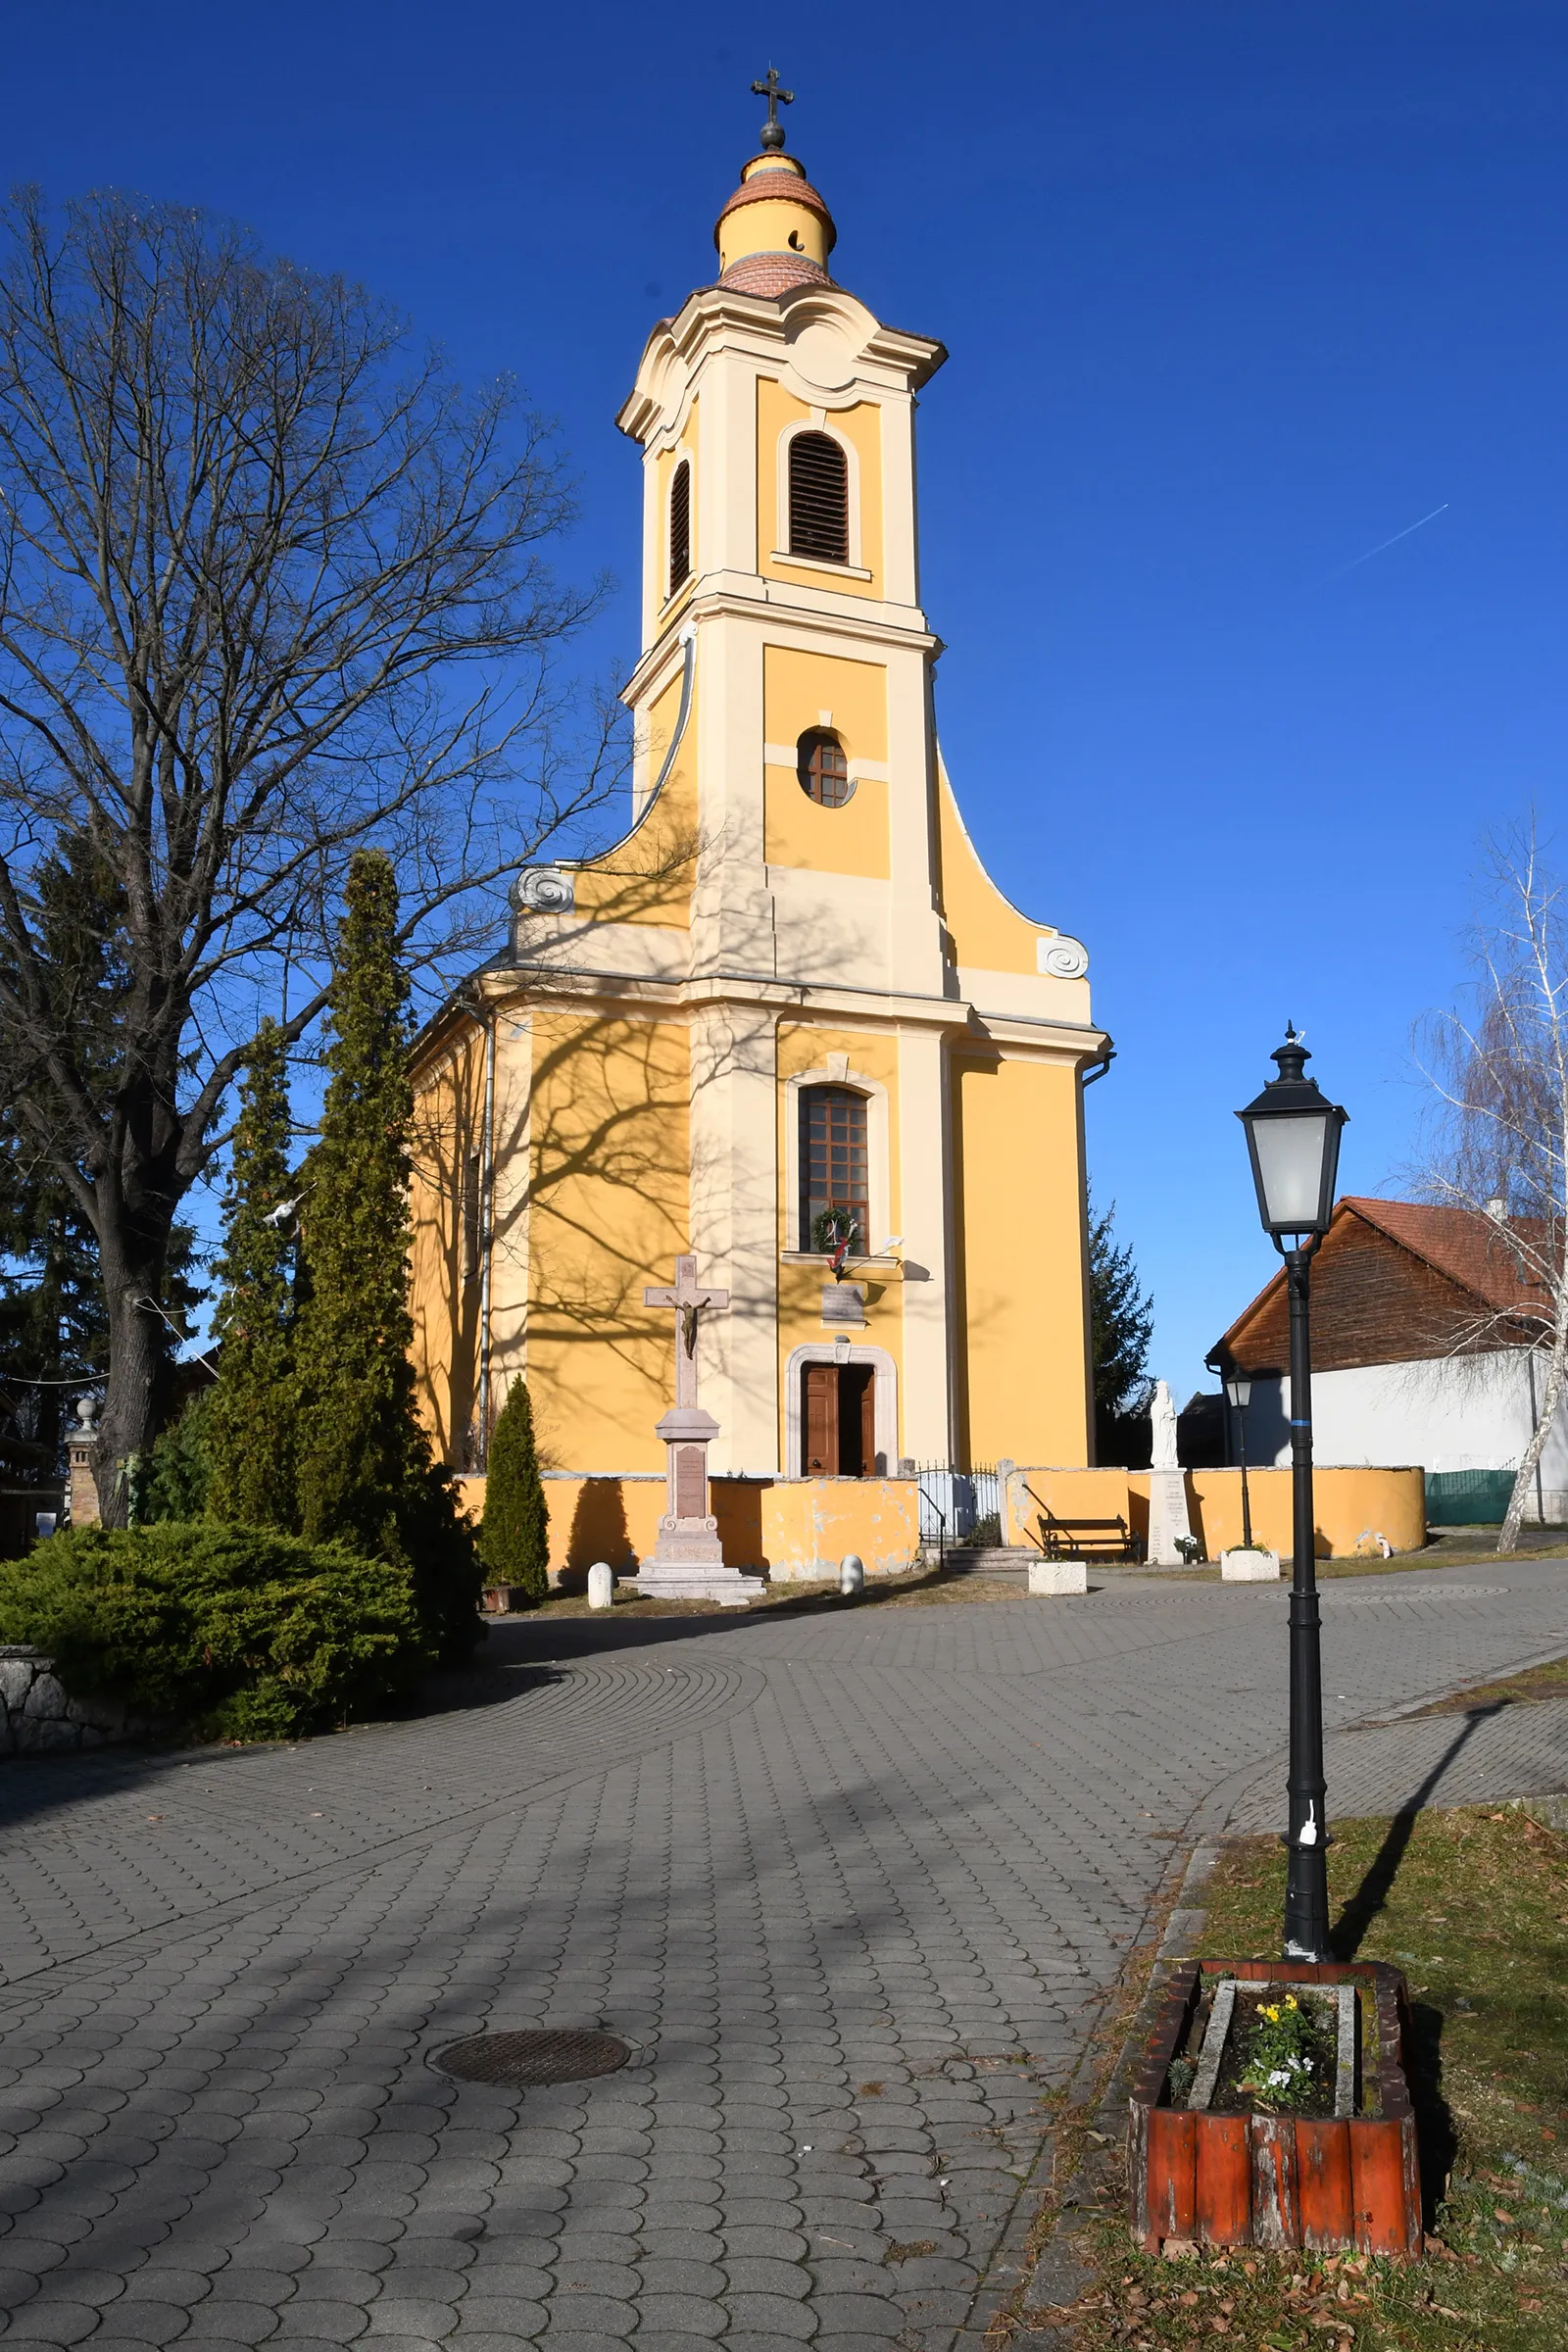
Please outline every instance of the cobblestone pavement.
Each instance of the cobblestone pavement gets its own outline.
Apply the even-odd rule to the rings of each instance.
[[[11,2338],[42,2345],[339,2345],[616,2346],[973,2346],[1013,2273],[1041,2136],[1184,1838],[1214,1818],[1265,1816],[1281,1772],[1286,1607],[1279,1592],[1124,1578],[1082,1600],[857,1610],[798,1619],[527,1623],[496,1634],[499,1660],[461,1710],[283,1749],[16,1761],[1,1774],[0,2295]],[[1331,1761],[1360,1809],[1401,1800],[1467,1728],[1464,1794],[1539,1787],[1563,1740],[1560,1706],[1355,1732],[1364,1720],[1568,1647],[1568,1563],[1536,1563],[1331,1585],[1323,1605]],[[633,2063],[600,2082],[516,2094],[453,2082],[431,2059],[458,2036],[537,2024],[610,2027],[633,2044]]]

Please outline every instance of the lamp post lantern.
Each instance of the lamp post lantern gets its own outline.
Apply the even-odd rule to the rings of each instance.
[[[1286,1042],[1272,1054],[1280,1072],[1239,1115],[1246,1129],[1260,1216],[1286,1266],[1290,1319],[1290,1379],[1295,1557],[1290,1605],[1290,1746],[1284,1956],[1314,1962],[1330,1958],[1320,1656],[1320,1612],[1315,1574],[1310,1401],[1309,1265],[1332,1216],[1341,1134],[1348,1115],[1303,1075],[1308,1050],[1288,1023]]]
[[[1225,1395],[1236,1416],[1235,1422],[1241,1478],[1241,1495],[1244,1548],[1251,1549],[1252,1542],[1247,1463],[1245,1411],[1250,1401],[1251,1378],[1233,1371],[1224,1378]]]

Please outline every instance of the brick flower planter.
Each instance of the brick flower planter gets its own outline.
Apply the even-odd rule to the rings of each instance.
[[[1185,1962],[1171,1980],[1129,2100],[1129,2179],[1133,2231],[1145,2250],[1156,2253],[1166,2239],[1312,2251],[1348,2248],[1414,2258],[1423,2248],[1416,2132],[1403,2060],[1409,2027],[1408,1999],[1402,1972],[1385,1963]],[[1353,2113],[1326,2119],[1217,2113],[1171,2105],[1168,2073],[1207,1986],[1229,1975],[1243,1984],[1356,1986],[1361,2061]]]

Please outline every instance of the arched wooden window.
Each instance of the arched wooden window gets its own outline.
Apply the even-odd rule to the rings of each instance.
[[[691,498],[691,470],[689,462],[683,459],[675,468],[669,498],[669,567],[668,594],[673,596],[689,575],[691,567],[691,542],[690,519]]]
[[[855,788],[849,777],[847,757],[836,736],[824,730],[813,730],[801,737],[798,749],[798,777],[803,791],[821,806],[831,808],[842,807],[851,797]]]
[[[848,461],[842,445],[825,433],[809,431],[797,434],[789,444],[789,553],[821,561],[845,564],[849,561]]]
[[[830,1220],[837,1220],[839,1240],[849,1237],[851,1255],[869,1255],[869,1182],[866,1097],[848,1087],[829,1085],[802,1089],[799,1096],[800,1247],[806,1250],[830,1250],[838,1245],[826,1229]]]

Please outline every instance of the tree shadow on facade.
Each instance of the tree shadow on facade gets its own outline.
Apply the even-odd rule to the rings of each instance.
[[[577,1494],[561,1584],[563,1592],[585,1592],[589,1567],[598,1562],[606,1562],[617,1576],[633,1573],[637,1565],[628,1531],[619,1477],[587,1477]]]
[[[1411,2029],[1406,2073],[1416,2119],[1424,2217],[1430,2229],[1445,2193],[1458,2145],[1453,2119],[1443,2090],[1443,2013],[1432,2004],[1412,1999],[1410,2006]],[[1379,1849],[1330,1934],[1334,1955],[1343,1962],[1355,1958],[1376,1916],[1384,1909],[1410,1842],[1420,1811],[1480,1724],[1499,1711],[1505,1700],[1468,1710],[1462,1728],[1445,1749],[1405,1804],[1394,1815]]]

